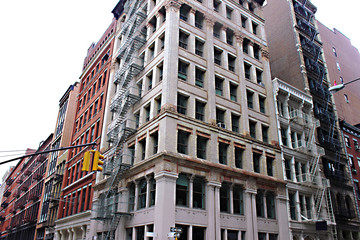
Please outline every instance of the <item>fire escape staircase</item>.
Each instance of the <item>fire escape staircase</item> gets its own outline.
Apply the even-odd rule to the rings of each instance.
[[[136,122],[126,117],[129,109],[134,104],[140,99],[139,93],[139,89],[129,85],[130,81],[139,74],[143,67],[139,63],[139,59],[135,56],[140,48],[144,45],[146,41],[139,29],[146,16],[140,7],[143,2],[139,0],[125,2],[124,12],[127,16],[127,20],[123,24],[121,33],[122,37],[122,43],[118,52],[118,58],[122,60],[119,70],[115,73],[115,77],[114,81],[120,90],[112,100],[110,107],[112,111],[117,113],[117,119],[110,123],[107,134],[109,138],[109,141],[113,143],[113,149],[110,150],[113,156],[107,156],[107,164],[103,173],[109,175],[105,185],[105,192],[101,194],[98,200],[97,215],[97,220],[103,220],[108,226],[105,236],[106,240],[111,239],[115,239],[115,231],[120,221],[121,217],[126,216],[130,216],[130,212],[118,212],[117,202],[118,196],[117,187],[124,174],[132,165],[132,161],[125,161],[126,155],[124,149],[125,142],[129,135],[136,131]],[[109,160],[113,157],[113,161]]]

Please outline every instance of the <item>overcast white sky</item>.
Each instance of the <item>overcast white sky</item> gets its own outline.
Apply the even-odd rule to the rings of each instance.
[[[50,133],[54,131],[57,115],[59,99],[71,84],[78,80],[81,73],[83,61],[88,48],[92,42],[96,42],[110,24],[113,16],[111,12],[119,0],[66,0],[60,1],[38,0],[19,0],[15,1],[0,1],[0,63],[1,83],[0,106],[1,112],[0,125],[0,162],[13,157],[1,157],[5,155],[14,154],[14,152],[3,152],[13,150],[24,150],[29,147],[36,149],[41,141],[46,139]],[[336,28],[351,39],[354,46],[360,49],[360,34],[358,27],[357,11],[360,7],[360,0],[345,0],[341,2],[333,0],[312,0],[319,9],[315,17],[331,29]],[[5,173],[9,165],[0,165],[0,177]]]

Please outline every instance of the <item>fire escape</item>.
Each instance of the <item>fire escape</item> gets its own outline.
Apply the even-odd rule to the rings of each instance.
[[[325,154],[326,149],[335,153],[339,163],[341,152],[341,143],[338,138],[336,117],[332,109],[332,102],[331,95],[328,89],[328,85],[326,69],[322,62],[320,45],[316,43],[316,36],[318,33],[315,27],[311,22],[313,18],[313,11],[306,7],[307,0],[293,0],[294,8],[296,15],[296,26],[299,30],[300,34],[300,40],[310,91],[314,101],[314,113],[317,123],[317,136],[321,147],[318,148],[318,156],[312,158],[309,176],[301,179],[317,186],[317,192],[315,196],[315,220],[325,219],[321,215],[321,211],[324,200],[326,205],[327,218],[325,220],[331,225],[332,238],[337,240],[337,235],[334,211],[331,197],[330,184],[329,179],[323,178],[318,174],[320,157]],[[315,130],[311,134],[314,141]],[[315,145],[313,141],[307,142]]]
[[[112,143],[112,148],[109,152],[104,170],[104,175],[109,175],[105,187],[105,192],[99,196],[99,203],[97,207],[97,215],[96,219],[103,221],[108,227],[105,235],[105,239],[115,239],[115,231],[120,221],[121,217],[130,215],[127,211],[123,212],[118,212],[118,198],[117,187],[123,175],[133,164],[133,154],[130,155],[130,160],[124,150],[124,144],[129,135],[133,134],[136,130],[137,126],[137,122],[126,117],[129,110],[141,97],[139,93],[140,89],[131,85],[132,79],[138,75],[143,68],[142,60],[137,57],[139,49],[146,43],[145,35],[147,34],[140,31],[142,23],[145,19],[146,15],[142,10],[141,6],[143,1],[137,0],[125,2],[124,11],[126,15],[126,19],[122,26],[121,34],[122,40],[117,55],[118,60],[120,60],[120,66],[115,75],[114,82],[119,89],[111,101],[110,110],[116,114],[116,118],[109,124],[107,134],[110,143]]]

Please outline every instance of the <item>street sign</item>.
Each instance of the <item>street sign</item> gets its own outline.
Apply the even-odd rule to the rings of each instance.
[[[182,233],[182,228],[180,227],[171,227],[170,230],[170,232]]]
[[[153,232],[146,232],[146,237],[157,237],[157,233]]]

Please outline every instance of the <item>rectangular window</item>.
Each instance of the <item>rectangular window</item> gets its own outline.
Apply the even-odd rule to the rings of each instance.
[[[223,96],[223,79],[217,76],[215,76],[215,89],[216,95]]]
[[[292,220],[297,220],[296,215],[296,208],[295,195],[291,193],[289,193],[289,198],[290,212],[290,216]]]
[[[254,44],[253,48],[254,56],[255,59],[260,60],[260,46],[258,44]]]
[[[150,201],[149,205],[152,206],[156,205],[155,204],[156,188],[156,180],[153,178],[151,178],[149,183],[150,185]]]
[[[161,95],[156,99],[157,113],[158,114],[160,114],[161,110]]]
[[[260,112],[265,114],[265,97],[259,96],[259,108]]]
[[[187,111],[187,105],[188,97],[186,97],[182,95],[178,94],[177,103],[178,101],[177,108],[178,113],[186,115]]]
[[[269,240],[277,240],[278,238],[278,234],[275,234],[269,233]]]
[[[261,155],[256,153],[253,153],[253,164],[254,172],[259,173],[260,173],[260,161]]]
[[[251,80],[251,65],[250,65],[246,63],[244,63],[245,77],[246,79]]]
[[[159,80],[160,83],[163,79],[163,65],[162,64],[158,66]]]
[[[350,145],[350,140],[348,136],[344,136],[345,142],[346,147],[351,148]]]
[[[203,54],[204,42],[203,42],[198,39],[196,39],[195,42],[195,53],[196,55],[203,56]]]
[[[230,98],[231,100],[236,102],[237,100],[237,85],[235,85],[231,83],[229,84],[230,86]]]
[[[256,122],[250,120],[249,123],[250,137],[255,138],[256,138]]]
[[[202,88],[204,85],[204,81],[205,71],[198,68],[195,68],[195,85]]]
[[[158,152],[158,132],[156,132],[151,135],[153,143],[153,154],[159,153]]]
[[[206,228],[204,227],[199,227],[193,226],[192,231],[192,239],[201,240],[205,240],[205,236]],[[179,239],[181,239],[180,237]]]
[[[188,153],[188,143],[189,133],[181,130],[179,130],[178,133],[178,140],[177,149],[179,153],[186,154]]]
[[[148,122],[150,119],[150,105],[146,107],[145,108],[145,122]]]
[[[258,69],[256,69],[256,74],[257,82],[258,84],[262,84],[262,71]]]
[[[221,187],[220,190],[220,211],[223,212],[230,212],[230,187],[228,183],[223,182]]]
[[[187,49],[188,45],[188,37],[190,36],[182,31],[179,31],[179,46],[182,48]]]
[[[285,171],[286,177],[288,180],[292,180],[291,168],[290,168],[291,166],[290,159],[285,159]]]
[[[275,219],[276,217],[275,212],[275,196],[273,192],[268,191],[266,194],[266,198],[267,214],[267,218],[271,219]]]
[[[189,180],[185,174],[179,174],[178,178],[176,182],[176,205],[181,206],[188,206],[189,185]]]
[[[214,49],[214,63],[218,65],[222,65],[221,64],[222,50],[215,48]]]
[[[149,52],[148,50],[149,54],[149,58],[151,61],[154,57],[155,51],[155,45],[154,44],[149,47]]]
[[[197,157],[202,159],[206,159],[206,151],[207,141],[208,139],[204,137],[198,136],[197,137]]]
[[[234,31],[232,31],[232,30],[228,28],[226,31],[226,40],[227,44],[232,45],[233,45]]]
[[[246,91],[247,95],[247,102],[248,108],[254,109],[253,108],[253,101],[254,93],[249,91]]]
[[[233,56],[228,54],[228,67],[229,71],[235,72],[235,65],[236,57]]]
[[[218,126],[224,128],[225,128],[225,110],[223,110],[216,108],[216,121]]]
[[[235,167],[240,168],[242,168],[243,164],[243,154],[244,150],[240,148],[236,147],[235,148]]]
[[[244,213],[244,208],[243,195],[243,191],[242,187],[238,185],[234,185],[233,188],[233,206],[234,214],[238,214],[243,215]]]
[[[253,34],[257,35],[257,32],[258,24],[257,24],[253,22],[252,21]]]
[[[264,200],[263,191],[259,189],[257,190],[256,199],[256,209],[257,217],[261,217],[263,218],[265,217],[264,204]]]
[[[231,8],[227,7],[226,8],[226,16],[229,20],[230,19],[232,18],[232,14],[233,10]]]
[[[219,143],[219,148],[218,146],[219,154],[218,152],[219,156],[219,163],[222,164],[226,165],[227,163],[227,154],[228,144],[227,144],[220,142]]]
[[[268,143],[269,143],[268,135],[268,131],[269,127],[262,125],[262,136],[263,142]]]
[[[283,128],[281,128],[281,135],[282,143],[284,146],[288,146],[288,139],[287,130]]]
[[[193,208],[197,208],[204,209],[205,207],[205,183],[203,179],[201,178],[195,177],[193,181]]]
[[[205,105],[206,104],[198,101],[196,101],[195,106],[195,118],[198,120],[204,121]]]
[[[147,187],[147,183],[146,179],[143,178],[139,183],[138,186],[138,204],[137,208],[140,209],[145,208],[146,206],[146,201]]]
[[[187,78],[188,64],[180,60],[178,62],[178,78],[185,81],[187,80]]]
[[[270,157],[268,157],[266,158],[267,170],[267,175],[269,176],[273,176],[273,165],[274,159]]]
[[[236,115],[232,114],[231,116],[232,130],[234,132],[240,133],[239,132],[239,125],[240,117]]]
[[[243,28],[246,28],[247,20],[248,19],[244,16],[241,16],[241,24]]]
[[[147,74],[148,86],[148,90],[151,90],[153,86],[153,76],[152,71],[148,76]]]
[[[258,240],[266,240],[266,233],[258,233]]]
[[[198,29],[202,29],[203,28],[203,24],[204,16],[201,12],[197,11],[196,10],[195,17],[195,27],[200,28]]]
[[[146,156],[146,138],[142,139],[144,140],[139,141],[140,148],[141,154],[141,160],[144,160]]]

